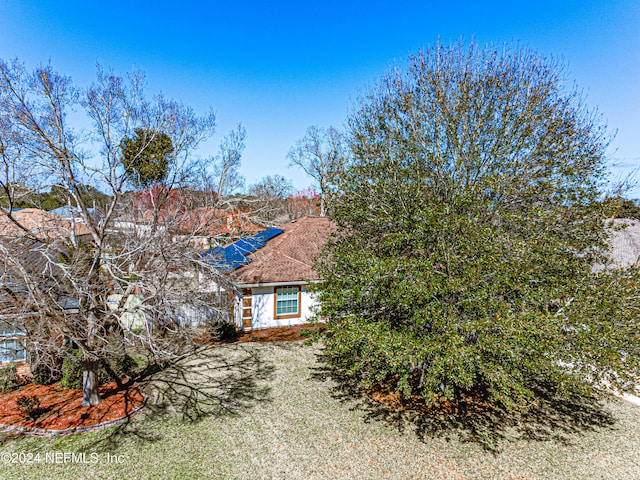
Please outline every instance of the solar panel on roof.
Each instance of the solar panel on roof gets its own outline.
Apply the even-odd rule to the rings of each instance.
[[[223,255],[224,251],[225,250],[221,247],[217,246],[212,248],[203,254],[204,256],[219,255]]]
[[[284,230],[276,228],[268,228],[268,229],[253,236],[252,238],[260,240],[265,242],[284,232]]]
[[[261,248],[266,245],[266,241],[265,241],[251,237],[251,238],[244,240],[254,248],[254,251],[259,248]]]
[[[246,258],[240,251],[233,249],[225,249],[225,256],[224,258],[229,261],[235,263],[240,263],[244,262],[245,258]]]
[[[251,242],[250,239],[242,239],[227,247],[228,248],[239,252],[243,254],[248,254],[253,252],[266,244],[263,242]]]
[[[208,257],[215,257],[207,259],[210,263],[218,268],[226,270],[234,270],[250,262],[251,260],[248,255],[265,246],[267,241],[284,232],[284,230],[275,228],[270,228],[251,237],[239,240],[225,247],[215,247],[203,254]]]

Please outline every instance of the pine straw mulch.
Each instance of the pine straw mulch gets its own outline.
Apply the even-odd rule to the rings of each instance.
[[[119,386],[114,382],[103,385],[99,390],[102,401],[97,406],[82,406],[82,391],[65,389],[58,382],[51,385],[42,385],[30,384],[10,393],[0,396],[0,426],[39,430],[45,430],[53,432],[71,429],[82,429],[116,421],[128,417],[144,404],[145,398],[141,391],[135,386]],[[21,413],[16,402],[20,396],[35,396],[39,402],[39,407],[31,416]]]
[[[389,385],[380,383],[376,383],[364,392],[373,401],[391,408],[391,409],[402,412],[407,411],[436,416],[443,416],[476,414],[480,414],[495,411],[496,406],[487,400],[488,395],[484,392],[475,391],[464,394],[455,401],[441,401],[435,405],[427,405],[424,398],[421,395],[415,394],[408,398],[396,391],[394,385]]]

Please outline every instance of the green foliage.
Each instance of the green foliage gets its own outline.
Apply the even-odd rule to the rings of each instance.
[[[53,210],[61,207],[67,205],[67,190],[63,187],[59,185],[53,185],[50,190],[51,191],[39,194],[39,198],[37,203],[41,209],[46,210]]]
[[[301,337],[308,337],[304,340],[305,345],[311,345],[316,342],[320,341],[324,339],[325,330],[325,326],[318,326],[314,328],[305,329],[301,329],[299,333]]]
[[[116,378],[110,378],[113,380],[119,379],[123,377],[132,377],[136,370],[138,366],[137,361],[131,356],[125,353],[125,354],[119,356],[110,360],[108,363],[110,369],[115,375]]]
[[[39,385],[49,385],[61,379],[60,373],[53,369],[49,366],[44,364],[40,364],[32,369],[32,383]]]
[[[18,374],[16,365],[14,363],[10,363],[4,366],[0,366],[0,393],[4,393],[12,391],[17,389],[22,386],[24,382],[22,380]]]
[[[83,375],[84,369],[83,354],[81,350],[75,348],[70,356],[65,357],[62,363],[62,370],[61,385],[65,388],[73,390],[81,389],[83,385]],[[98,372],[98,384],[101,385],[109,381],[110,377],[104,369],[100,369]]]
[[[583,394],[602,387],[603,379],[622,389],[639,374],[639,324],[637,316],[638,270],[591,269],[608,246],[604,220],[611,217],[611,206],[599,200],[605,176],[606,132],[573,94],[564,92],[557,67],[533,52],[438,46],[411,58],[408,70],[389,74],[361,103],[349,121],[353,158],[339,174],[334,216],[340,232],[325,250],[318,266],[324,280],[319,286],[322,317],[327,317],[327,352],[336,364],[368,386],[375,382],[390,383],[407,397],[418,393],[431,405],[458,400],[464,395],[480,393],[490,401],[511,411],[527,407],[534,398],[532,386],[538,381],[552,382],[561,392]]]
[[[20,395],[16,400],[16,404],[20,412],[23,416],[27,416],[33,418],[37,417],[39,412],[40,407],[40,403],[38,398],[34,395],[29,396],[25,395]]]
[[[65,388],[74,390],[82,388],[83,378],[83,372],[82,353],[80,350],[76,350],[72,356],[64,358],[62,365],[62,370],[61,385]]]
[[[121,161],[126,170],[125,174],[130,181],[137,185],[147,188],[154,184],[162,184],[167,175],[171,156],[174,151],[171,139],[167,134],[142,129],[136,129],[134,138],[125,138],[122,143],[122,157]]]
[[[208,329],[209,337],[211,341],[224,341],[236,339],[238,335],[238,331],[237,327],[234,323],[225,321],[217,321],[209,324]]]
[[[80,192],[80,196],[87,206],[89,208],[93,208],[94,206],[99,209],[104,209],[109,202],[111,201],[111,197],[103,193],[94,187],[90,185],[82,184],[79,188]]]
[[[637,203],[632,200],[621,198],[608,199],[615,203],[615,217],[623,219],[633,219],[640,220],[640,207]]]
[[[110,351],[108,358],[102,359],[98,373],[98,382],[100,386],[111,381],[119,381],[124,377],[132,377],[138,366],[137,361],[129,355],[123,352],[114,353]],[[73,351],[73,355],[65,358],[62,364],[62,373],[61,384],[64,388],[71,389],[82,389],[84,368],[83,363],[83,353],[78,349]]]
[[[6,187],[7,190],[0,190],[0,206],[6,208],[9,206],[9,202],[7,192],[9,190],[14,203],[12,208],[37,208],[48,211],[68,205],[68,193],[66,189],[59,185],[53,185],[49,191],[42,191],[38,192],[19,183],[15,183]],[[80,195],[88,207],[103,208],[111,198],[90,185],[79,185]],[[77,206],[75,201],[72,197],[71,202],[72,206]]]

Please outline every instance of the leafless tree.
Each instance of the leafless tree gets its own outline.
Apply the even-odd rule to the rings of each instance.
[[[297,166],[313,179],[319,189],[321,200],[321,215],[326,216],[327,207],[331,199],[331,188],[336,175],[345,163],[348,153],[343,136],[340,131],[332,127],[326,129],[318,126],[312,126],[307,129],[305,136],[297,142],[295,146],[290,149],[287,156],[290,162],[290,166]]]
[[[214,175],[217,196],[220,198],[240,192],[244,187],[244,179],[239,171],[242,154],[245,147],[246,135],[246,131],[242,125],[238,125],[235,130],[233,130],[224,137],[220,145],[220,152],[215,162]]]
[[[287,210],[287,199],[293,192],[293,186],[290,180],[283,176],[277,174],[267,176],[263,178],[258,182],[250,186],[248,192],[250,198],[248,201],[256,218],[266,224],[276,224],[288,221]]]
[[[127,346],[144,348],[152,359],[159,362],[178,354],[191,341],[190,317],[213,319],[225,312],[224,291],[228,282],[194,246],[194,238],[219,218],[216,195],[193,194],[202,165],[196,156],[197,148],[215,132],[215,114],[196,115],[189,107],[159,95],[149,99],[143,93],[144,77],[139,72],[122,77],[98,67],[96,81],[86,89],[75,87],[70,78],[57,73],[49,64],[28,72],[20,61],[0,62],[0,187],[8,198],[9,208],[0,212],[0,299],[5,307],[4,319],[26,334],[29,357],[37,364],[81,352],[83,364],[83,401],[90,406],[99,402],[97,372],[102,361]],[[122,143],[139,129],[169,136],[172,148],[164,181],[143,192],[128,192],[128,176],[122,161]],[[35,226],[11,207],[18,194],[11,186],[21,184],[40,191],[48,185],[61,185],[81,216],[81,222],[57,220],[45,215]],[[235,171],[245,134],[240,127],[223,143],[218,195],[229,189],[227,173]],[[100,216],[93,215],[81,194],[83,183],[97,185],[111,197]],[[88,127],[77,128],[73,122],[85,114]],[[200,209],[197,222],[193,220],[195,208]],[[66,346],[74,345],[75,353]]]

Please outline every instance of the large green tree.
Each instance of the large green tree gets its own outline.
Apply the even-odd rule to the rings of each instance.
[[[594,268],[607,263],[606,203],[600,200],[606,176],[605,157],[608,135],[596,116],[585,108],[578,93],[566,90],[558,65],[528,50],[457,45],[437,45],[410,58],[407,68],[394,69],[363,97],[348,121],[352,158],[338,175],[338,195],[333,206],[339,234],[328,245],[318,267],[325,279],[320,286],[321,315],[327,319],[327,346],[331,359],[367,385],[377,382],[390,384],[407,396],[421,394],[430,406],[478,394],[509,410],[527,406],[535,396],[535,385],[544,382],[568,394],[606,390],[608,384],[621,389],[629,388],[640,372],[637,269]]]

